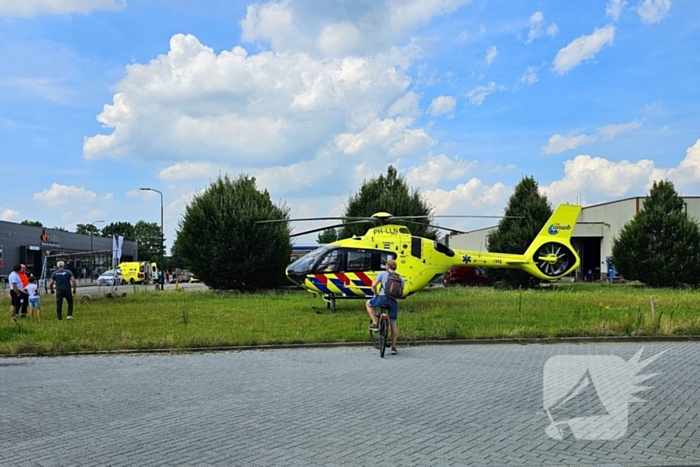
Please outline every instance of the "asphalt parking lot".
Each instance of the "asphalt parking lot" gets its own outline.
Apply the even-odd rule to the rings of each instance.
[[[418,346],[401,348],[399,355],[381,359],[372,347],[270,350],[178,355],[138,355],[0,359],[0,466],[109,465],[238,465],[242,466],[301,465],[694,465],[700,464],[700,343],[631,343],[623,344],[489,345]],[[647,402],[632,402],[632,393]]]

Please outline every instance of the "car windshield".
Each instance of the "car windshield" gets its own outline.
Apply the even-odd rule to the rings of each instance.
[[[309,272],[318,259],[320,257],[326,253],[334,247],[327,246],[323,246],[311,251],[298,259],[290,265],[289,265],[287,269],[289,273],[296,273],[303,274]]]
[[[106,271],[101,275],[104,276],[114,276],[114,271],[109,270],[111,271]]]

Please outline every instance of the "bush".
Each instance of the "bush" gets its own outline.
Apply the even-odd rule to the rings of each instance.
[[[681,287],[685,285],[697,286],[700,281],[700,227],[686,213],[684,200],[677,194],[672,183],[668,181],[655,182],[639,213],[624,227],[613,241],[612,252],[614,268],[626,279],[639,281],[651,287]]]
[[[187,207],[179,225],[180,229],[177,233],[177,250],[184,262],[197,277],[212,288],[222,290],[243,290],[248,291],[270,288],[287,282],[284,273],[291,256],[291,247],[289,239],[289,224],[285,222],[264,224],[257,224],[259,220],[288,219],[289,209],[284,206],[277,206],[273,204],[267,191],[259,192],[256,187],[255,179],[242,175],[234,181],[227,175],[217,179],[202,194],[195,197]]]

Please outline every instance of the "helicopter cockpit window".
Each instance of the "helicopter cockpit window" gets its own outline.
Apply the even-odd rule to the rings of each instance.
[[[362,250],[348,250],[347,253],[347,271],[366,271],[371,269],[372,254],[368,251]]]
[[[327,246],[323,246],[311,251],[298,259],[290,265],[289,265],[287,269],[289,273],[304,274],[311,272],[311,270],[320,257],[326,254],[331,248]]]
[[[343,251],[339,250],[333,250],[323,257],[320,262],[314,269],[319,272],[340,272],[345,270],[345,255]]]
[[[437,242],[434,242],[434,246],[435,250],[449,257],[453,257],[455,255],[454,251],[445,245],[441,243]]]

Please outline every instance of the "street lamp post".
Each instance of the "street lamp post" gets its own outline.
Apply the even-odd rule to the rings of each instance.
[[[93,243],[93,234],[94,236],[92,229],[90,231],[91,248],[90,251],[91,252],[90,259],[90,277],[88,279],[92,280],[92,275],[94,275],[94,264]],[[94,223],[86,224],[95,227],[94,224],[98,223],[105,222],[104,220],[100,220],[96,221],[92,222]]]
[[[163,241],[164,237],[163,222],[163,194],[161,191],[151,188],[140,188],[140,190],[145,191],[151,191],[156,192],[160,194],[161,202],[161,232],[160,249],[161,253],[160,276],[161,274],[160,280],[161,290],[164,290],[164,278],[165,278],[163,269],[164,265],[164,248]]]

